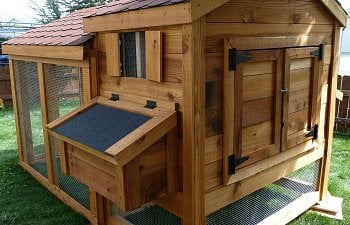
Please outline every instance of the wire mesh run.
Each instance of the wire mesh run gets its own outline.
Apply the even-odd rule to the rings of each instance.
[[[213,225],[234,224],[247,225],[258,224],[258,223],[282,209],[300,197],[304,194],[314,191],[316,191],[319,171],[320,161],[317,161],[305,167],[300,169],[277,181],[227,206],[208,216],[207,225]]]
[[[316,191],[320,164],[320,160],[312,163],[265,187],[229,205],[213,213],[207,217],[207,225],[233,225],[237,224],[242,225],[250,225],[257,224],[266,218],[277,212],[296,200],[304,194],[311,192]],[[181,219],[158,206],[148,205],[148,206],[134,211],[122,216],[126,220],[135,225],[165,225],[181,225]]]
[[[18,108],[21,113],[19,118],[20,122],[21,136],[23,150],[26,158],[27,163],[44,176],[47,177],[46,157],[45,153],[43,129],[39,85],[37,64],[32,62],[18,61],[14,61],[14,74],[16,82],[16,89],[18,101]]]
[[[83,100],[82,69],[78,67],[73,67],[49,64],[44,64],[45,86],[47,101],[48,120],[51,122],[63,116],[81,106]],[[90,208],[89,191],[88,187],[70,176],[61,173],[59,153],[58,142],[54,137],[50,137],[51,154],[54,156],[54,164],[55,174],[60,188],[83,206],[88,209]]]

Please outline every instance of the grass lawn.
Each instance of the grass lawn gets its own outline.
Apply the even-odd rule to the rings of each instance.
[[[53,224],[68,225],[87,225],[88,221],[65,205],[38,183],[18,165],[16,139],[16,135],[12,109],[8,108],[0,111],[0,224],[9,225],[15,224],[16,225],[49,225]],[[329,189],[333,195],[343,197],[344,201],[343,209],[344,215],[344,221],[340,222],[319,216],[314,213],[306,213],[301,216],[291,223],[291,225],[316,225],[350,224],[350,134],[337,134],[334,139],[334,150],[331,171],[331,177]]]

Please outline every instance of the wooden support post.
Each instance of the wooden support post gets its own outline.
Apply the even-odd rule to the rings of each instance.
[[[91,81],[91,76],[90,69],[85,67],[83,67],[82,70],[82,76],[83,94],[83,104],[87,103],[90,99],[91,101],[91,85],[90,87]]]
[[[37,63],[38,75],[39,83],[40,101],[41,103],[42,121],[44,140],[45,152],[47,171],[48,175],[48,179],[50,183],[56,184],[57,178],[55,173],[54,166],[55,153],[52,153],[51,148],[51,144],[49,134],[47,129],[46,126],[49,122],[48,113],[47,101],[46,88],[45,80],[44,67],[43,63]]]
[[[90,50],[90,90],[91,98],[94,98],[98,96],[99,94],[99,90],[98,71],[98,50],[97,52],[98,46],[98,34],[95,34],[96,38],[94,40],[93,45],[93,49]]]
[[[329,78],[328,98],[326,122],[325,133],[326,133],[325,142],[324,158],[323,158],[319,185],[320,195],[320,199],[323,200],[327,198],[328,186],[330,166],[332,149],[333,133],[335,118],[335,114],[336,98],[335,94],[337,89],[337,82],[338,70],[339,58],[340,36],[340,26],[336,20],[333,30],[333,34],[332,57],[332,72]]]
[[[179,189],[179,185],[178,160],[178,129],[177,127],[172,130],[166,135],[166,147],[167,167],[167,189],[168,195],[174,194],[178,193]]]
[[[204,184],[204,149],[205,127],[205,65],[204,46],[205,20],[201,18],[188,25],[183,25],[183,87],[184,97],[183,101],[184,105],[183,118],[183,191],[184,199],[183,206],[183,225],[201,225],[205,224]]]
[[[15,117],[16,133],[17,137],[18,153],[19,161],[21,162],[25,161],[25,157],[26,158],[24,155],[25,153],[23,150],[23,145],[21,137],[22,135],[21,133],[22,131],[19,119],[20,118],[19,114],[18,97],[16,90],[17,85],[19,85],[16,82],[14,68],[13,60],[11,58],[9,61],[10,76],[11,84],[12,97],[13,101],[14,119]]]

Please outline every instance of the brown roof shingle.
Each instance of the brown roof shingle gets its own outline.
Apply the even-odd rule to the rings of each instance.
[[[87,41],[93,37],[93,35],[89,33],[84,33],[83,28],[83,17],[91,15],[93,13],[95,13],[96,7],[91,8],[82,9],[72,13],[62,18],[57,20],[38,28],[31,30],[24,34],[11,39],[3,43],[5,45],[36,45],[59,46],[73,46],[80,45]]]

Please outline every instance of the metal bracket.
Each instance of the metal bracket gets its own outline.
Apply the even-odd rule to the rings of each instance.
[[[110,99],[108,100],[114,101],[118,101],[120,99],[119,94],[112,94]]]
[[[310,55],[317,57],[319,57],[321,61],[322,59],[323,61],[324,49],[324,44],[321,44],[319,47],[319,49],[311,52],[310,51]]]
[[[149,109],[153,109],[157,107],[156,101],[148,100],[147,99],[146,105],[144,107]]]
[[[312,137],[313,139],[314,140],[318,138],[318,124],[315,124],[315,125],[310,132],[305,135],[305,137]]]
[[[236,71],[238,65],[245,62],[249,61],[253,58],[249,55],[238,54],[237,52],[237,49],[235,48],[231,49],[229,49],[229,71]]]
[[[242,164],[249,159],[249,157],[235,158],[237,157],[233,154],[228,157],[228,174],[231,175],[236,173],[236,168],[240,165]]]

